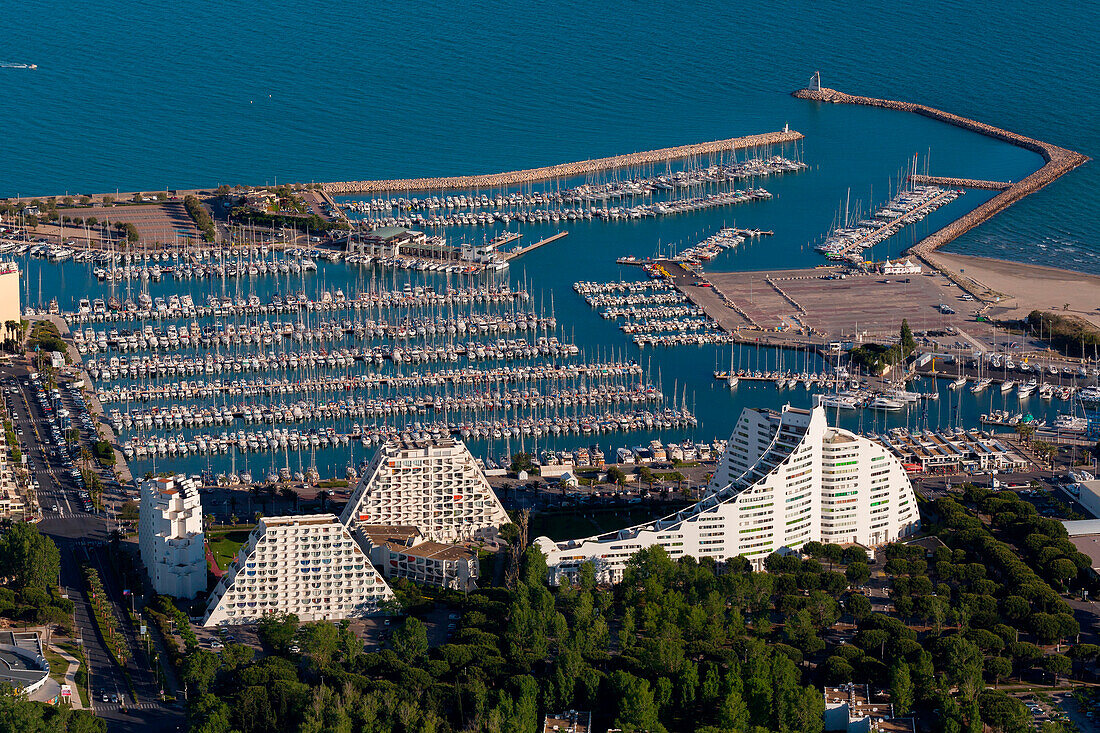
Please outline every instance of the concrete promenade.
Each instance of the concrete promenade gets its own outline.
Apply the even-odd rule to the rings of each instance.
[[[333,182],[318,184],[320,190],[329,194],[439,190],[458,190],[505,187],[560,178],[565,178],[641,165],[658,164],[700,155],[719,154],[741,149],[777,145],[796,141],[804,137],[800,132],[785,130],[730,139],[671,147],[648,151],[515,171],[476,175],[386,180],[368,180],[344,182]]]

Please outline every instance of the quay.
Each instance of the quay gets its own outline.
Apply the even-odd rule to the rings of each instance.
[[[801,133],[786,129],[779,131],[709,142],[691,144],[530,169],[490,174],[388,180],[367,180],[318,184],[315,189],[331,195],[378,192],[501,188],[561,178],[567,178],[643,165],[660,164],[701,155],[715,155],[742,149],[771,146],[794,142],[804,137]]]
[[[1005,190],[1013,186],[1012,182],[993,181],[915,174],[908,177],[911,183],[919,185],[932,185],[953,188],[965,188],[987,190]]]
[[[506,261],[510,261],[538,248],[545,245],[562,238],[568,235],[568,231],[564,230],[555,234],[526,246],[503,254]]]
[[[1089,160],[1089,156],[1033,138],[921,104],[853,95],[820,86],[819,76],[815,73],[811,88],[798,89],[792,94],[797,98],[829,103],[862,105],[915,113],[1018,146],[1043,156],[1045,163],[1041,168],[1020,181],[1014,183],[970,212],[918,242],[909,250],[933,267],[947,273],[947,268],[929,256],[936,250],[1018,201],[1051,183]]]

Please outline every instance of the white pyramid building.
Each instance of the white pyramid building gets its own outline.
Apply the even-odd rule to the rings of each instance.
[[[493,537],[500,525],[511,521],[469,451],[461,441],[446,437],[440,440],[419,441],[395,440],[387,442],[378,451],[346,506],[341,519],[351,529],[363,524],[380,525],[400,525],[416,527],[426,539],[443,543]]]
[[[371,564],[367,555],[334,514],[261,518],[226,574],[220,579],[209,598],[203,625],[252,623],[268,613],[294,613],[303,622],[368,616],[379,611],[382,603],[394,597],[392,590]]]

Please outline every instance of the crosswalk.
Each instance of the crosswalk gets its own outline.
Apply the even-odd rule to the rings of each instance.
[[[105,712],[125,709],[130,710],[155,709],[163,706],[159,702],[142,702],[124,705],[121,703],[107,703],[97,702],[92,705],[92,710]]]

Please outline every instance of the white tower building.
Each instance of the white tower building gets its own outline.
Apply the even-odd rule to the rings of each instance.
[[[663,519],[594,537],[555,543],[544,536],[534,540],[546,555],[554,582],[574,576],[581,563],[593,561],[602,579],[617,583],[630,556],[641,549],[658,543],[674,558],[686,555],[724,560],[743,555],[758,569],[770,553],[796,551],[809,541],[876,546],[910,535],[919,529],[919,515],[912,486],[900,462],[881,445],[842,429],[828,427],[823,407],[805,410],[785,406],[780,414],[770,410],[745,409],[739,418],[703,501]]]
[[[207,588],[204,536],[202,529],[202,511],[197,484],[183,475],[146,479],[141,485],[139,516],[139,550],[154,589],[157,593],[183,598],[192,598]]]
[[[416,527],[427,539],[442,543],[493,537],[499,526],[510,521],[506,513],[468,449],[460,440],[446,439],[425,441],[392,440],[383,445],[374,457],[344,510],[341,521],[353,528],[362,524],[383,525],[403,525]]]
[[[19,322],[22,314],[20,302],[20,274],[18,266],[15,262],[0,262],[0,332],[6,336],[15,337],[14,333],[8,333],[6,324],[10,321]]]
[[[393,598],[393,592],[371,564],[367,555],[333,513],[317,515],[261,518],[228,570],[217,583],[208,600],[203,626],[250,623],[272,613],[294,613],[303,622],[368,616],[379,611],[383,602]]]

